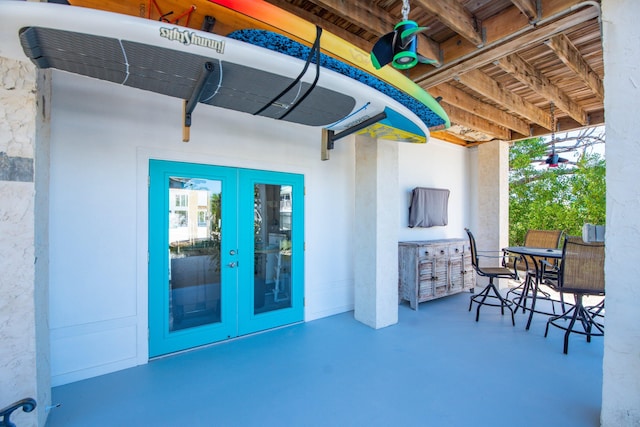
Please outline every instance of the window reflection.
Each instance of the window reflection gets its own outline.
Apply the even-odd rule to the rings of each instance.
[[[170,302],[169,307],[170,331],[179,330],[217,322],[221,320],[220,267],[221,227],[221,182],[212,180],[169,177],[169,254],[170,258],[169,287]]]

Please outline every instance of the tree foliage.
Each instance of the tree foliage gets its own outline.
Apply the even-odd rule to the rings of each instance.
[[[528,229],[559,229],[570,235],[581,235],[583,223],[605,224],[605,158],[591,151],[598,139],[591,134],[581,144],[579,135],[573,138],[568,137],[562,141],[570,141],[571,150],[563,147],[555,152],[569,153],[574,152],[576,158],[555,168],[548,168],[543,160],[549,153],[550,145],[558,141],[549,142],[540,137],[517,142],[510,149],[510,197],[509,201],[510,245],[520,245],[524,243],[524,237]],[[599,143],[604,143],[603,138],[599,136]]]

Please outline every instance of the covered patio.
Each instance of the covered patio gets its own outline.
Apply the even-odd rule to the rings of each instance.
[[[546,316],[535,315],[530,331],[525,331],[526,316],[518,312],[514,328],[509,315],[501,316],[498,309],[483,308],[479,322],[474,322],[475,312],[467,312],[469,292],[423,303],[416,312],[403,303],[399,309],[399,323],[377,331],[354,320],[352,311],[267,332],[153,361],[145,365],[53,388],[52,403],[59,406],[50,412],[47,427],[131,425],[142,426],[391,426],[421,425],[444,426],[599,426],[602,393],[603,338],[594,338],[590,344],[582,336],[572,336],[568,356],[562,353],[562,331],[555,329],[544,339]]]
[[[525,47],[524,52],[503,51],[505,61],[471,61],[463,60],[471,42],[441,27],[437,43],[454,48],[455,61],[412,78],[436,96],[442,96],[456,128],[435,133],[421,156],[414,155],[417,147],[392,145],[392,152],[384,140],[338,144],[330,163],[319,161],[319,142],[302,127],[283,127],[279,122],[245,121],[228,111],[208,112],[203,108],[189,145],[178,145],[177,119],[183,106],[152,94],[143,94],[61,73],[38,72],[30,64],[3,57],[1,150],[3,162],[2,246],[3,347],[1,382],[5,404],[32,395],[39,404],[33,413],[15,413],[15,423],[26,426],[177,425],[427,425],[460,426],[543,425],[620,427],[639,425],[640,313],[636,308],[638,264],[628,254],[640,235],[638,188],[628,184],[638,179],[637,156],[638,65],[637,20],[640,2],[629,0],[486,0],[481,2],[461,1],[423,2],[431,7],[454,3],[459,11],[439,18],[453,24],[471,12],[469,24],[490,22],[485,12],[502,7],[509,10],[493,28],[506,31],[513,11],[533,31],[545,27],[528,18],[527,10],[543,5],[539,13],[550,14],[561,3],[591,22],[566,34],[602,77],[607,99],[587,100],[585,124],[562,111],[557,87],[579,99],[593,91],[554,74],[561,60],[543,61],[539,68],[550,71],[552,86],[535,72],[506,70],[520,59],[549,58],[547,40],[570,29],[564,26],[526,46],[512,40],[493,47]],[[429,231],[411,238],[430,239],[459,236],[465,226],[478,231],[478,238],[494,249],[507,246],[506,174],[508,141],[605,122],[607,133],[607,335],[588,344],[583,337],[572,337],[568,356],[562,353],[562,331],[554,330],[544,339],[544,316],[535,316],[530,331],[525,330],[526,317],[519,312],[515,327],[495,310],[483,310],[477,324],[468,309],[468,293],[422,304],[416,313],[403,303],[396,311],[395,276],[365,277],[372,265],[395,274],[396,243],[412,231],[395,221],[407,211],[395,198],[417,185],[453,188],[452,220],[445,232]],[[148,164],[150,159],[302,174],[308,183],[305,322],[156,360],[148,360]],[[380,215],[369,215],[376,233],[357,233],[354,196],[366,194],[378,182],[386,184],[377,199]],[[364,299],[369,313],[396,323],[376,330],[354,320]],[[516,109],[525,97],[544,113],[520,123],[521,133],[502,122],[538,110]],[[379,156],[385,167],[367,169],[370,179],[356,180],[356,167]],[[345,13],[388,29],[393,22],[370,19],[369,2],[359,1],[366,14]],[[473,30],[490,42],[504,39],[479,27]],[[461,139],[475,128],[489,138]],[[362,293],[380,289],[381,298],[361,298]],[[399,215],[382,216],[392,204]],[[511,75],[533,78],[520,85]],[[588,35],[602,33],[602,51],[599,42]],[[310,2],[272,1],[283,5]]]

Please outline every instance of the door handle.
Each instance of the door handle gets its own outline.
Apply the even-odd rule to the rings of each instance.
[[[232,268],[234,268],[238,266],[238,263],[236,262],[231,262],[227,264],[227,267]]]

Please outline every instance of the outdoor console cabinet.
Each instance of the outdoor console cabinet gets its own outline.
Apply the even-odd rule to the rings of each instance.
[[[471,261],[471,252],[468,239],[444,239],[440,240],[399,242],[399,301],[409,301],[411,308],[417,310],[419,303],[468,290],[472,290],[475,286],[475,275]]]

